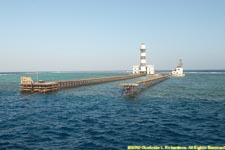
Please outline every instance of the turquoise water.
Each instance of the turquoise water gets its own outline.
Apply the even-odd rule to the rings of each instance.
[[[147,89],[132,98],[121,96],[121,87],[116,86],[120,83],[135,81],[138,79],[133,79],[125,81],[120,81],[90,86],[69,89],[49,94],[38,94],[28,95],[19,93],[19,86],[20,76],[31,76],[35,81],[37,77],[36,73],[0,73],[0,149],[127,149],[127,145],[224,145],[225,141],[225,72],[188,72],[184,78],[171,78],[153,87]],[[126,74],[126,72],[89,72],[57,73],[39,73],[37,78],[49,81],[65,79],[73,79],[108,76]]]

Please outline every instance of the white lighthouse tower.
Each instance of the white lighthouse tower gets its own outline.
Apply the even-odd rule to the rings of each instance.
[[[146,56],[146,46],[143,42],[140,47],[140,65],[133,66],[133,74],[153,74],[155,73],[154,68],[154,66],[152,65],[147,65]]]
[[[140,72],[141,74],[145,74],[147,70],[146,65],[146,47],[144,43],[142,43],[140,49],[141,56],[140,59]]]

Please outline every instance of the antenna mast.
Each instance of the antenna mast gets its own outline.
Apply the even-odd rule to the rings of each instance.
[[[182,59],[180,59],[179,62],[179,67],[183,67]]]

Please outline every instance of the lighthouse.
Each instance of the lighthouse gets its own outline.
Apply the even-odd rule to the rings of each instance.
[[[146,65],[146,47],[144,43],[142,43],[140,48],[140,52],[141,56],[140,59],[140,72],[141,74],[145,74],[147,70]]]
[[[140,50],[140,65],[133,66],[133,74],[153,74],[155,73],[154,68],[154,66],[152,65],[147,65],[146,56],[146,45],[143,43],[141,43]]]

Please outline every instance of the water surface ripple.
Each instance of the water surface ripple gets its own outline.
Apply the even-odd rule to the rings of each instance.
[[[151,88],[145,90],[134,98],[121,97],[121,88],[116,85],[125,81],[120,81],[65,90],[56,93],[48,94],[35,94],[30,96],[18,93],[19,76],[27,74],[16,73],[18,74],[9,74],[0,76],[0,149],[94,149],[126,149],[128,145],[224,145],[225,141],[225,91],[225,74],[207,73],[187,73],[186,78],[171,78]],[[78,78],[97,77],[109,75],[116,75],[120,73],[40,73],[39,78],[46,80],[56,80],[66,78]],[[28,74],[35,79],[35,74]],[[129,81],[134,81],[137,79],[133,79]]]

